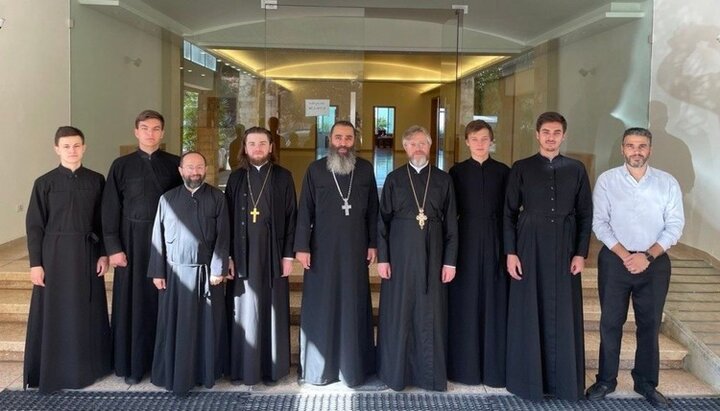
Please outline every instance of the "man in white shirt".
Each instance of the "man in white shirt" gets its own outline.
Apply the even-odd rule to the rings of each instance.
[[[598,256],[598,284],[602,315],[600,329],[601,338],[599,368],[595,384],[588,389],[586,395],[589,400],[598,400],[613,392],[617,383],[621,342],[630,297],[632,297],[637,327],[637,346],[633,372],[634,390],[644,396],[654,407],[664,409],[669,407],[667,399],[657,391],[659,368],[659,354],[658,337],[665,300],[669,286],[671,267],[670,260],[666,253],[680,238],[684,224],[684,219],[681,190],[675,178],[665,172],[650,167],[647,163],[651,153],[652,136],[649,130],[642,128],[630,128],[624,132],[621,149],[626,164],[606,171],[598,178],[593,196],[594,207],[593,230],[597,237],[604,245]]]

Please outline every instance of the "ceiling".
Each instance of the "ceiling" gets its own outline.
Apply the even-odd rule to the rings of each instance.
[[[224,60],[256,74],[281,79],[351,79],[416,82],[447,82],[455,79],[454,52],[461,51],[460,75],[468,74],[550,40],[590,35],[644,16],[648,2],[641,0],[612,1],[604,0],[368,0],[353,1],[303,0],[279,0],[277,10],[260,8],[262,0],[79,0],[80,4],[128,20],[141,20],[179,35],[215,54]],[[453,10],[453,4],[466,5],[467,12]]]

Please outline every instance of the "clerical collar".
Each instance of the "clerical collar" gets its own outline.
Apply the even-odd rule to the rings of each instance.
[[[151,153],[148,153],[139,148],[138,148],[137,152],[138,152],[142,159],[151,159],[158,153],[159,149],[156,150]]]
[[[256,168],[258,172],[262,169],[261,168],[268,164],[268,161],[266,161],[266,162],[259,166],[252,164],[254,168],[255,167]]]
[[[190,193],[192,197],[200,188],[202,188],[205,183],[204,181],[201,185],[196,188],[192,189],[187,186],[185,183],[184,186]]]
[[[63,173],[70,174],[72,175],[76,173],[82,168],[82,163],[77,169],[73,170],[67,167],[61,163],[59,166],[59,168]]]
[[[557,159],[561,158],[562,156],[562,154],[558,153],[557,155],[552,158],[550,158],[546,156],[539,152],[536,154],[542,159],[543,159],[548,162],[553,162]]]
[[[429,165],[429,162],[427,162],[422,166],[418,167],[416,166],[411,162],[407,163],[419,174],[423,169]]]

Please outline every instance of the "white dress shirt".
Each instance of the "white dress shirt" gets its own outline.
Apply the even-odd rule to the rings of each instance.
[[[604,172],[597,180],[593,195],[594,210],[593,217],[593,230],[598,239],[611,250],[619,242],[629,251],[646,251],[656,242],[665,250],[676,244],[681,236],[684,225],[684,215],[681,190],[676,179],[668,173],[648,166],[645,175],[638,181],[629,173],[627,166],[623,165]]]

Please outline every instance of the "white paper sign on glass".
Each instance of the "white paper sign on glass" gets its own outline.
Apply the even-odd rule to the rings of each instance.
[[[311,117],[312,116],[329,115],[330,101],[329,99],[305,99],[305,116]]]

